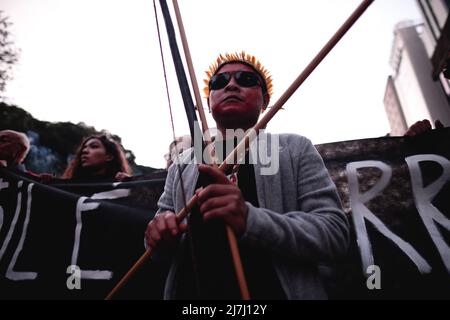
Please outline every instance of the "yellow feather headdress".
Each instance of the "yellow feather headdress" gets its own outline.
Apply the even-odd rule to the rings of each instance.
[[[206,79],[203,80],[205,85],[204,90],[205,97],[209,97],[209,82],[212,76],[224,65],[230,63],[237,62],[241,62],[251,67],[257,71],[265,82],[267,92],[269,96],[269,101],[273,92],[272,77],[269,72],[261,63],[256,57],[246,53],[243,51],[239,53],[232,53],[220,54],[216,60],[210,65],[209,70],[205,72],[206,74]]]

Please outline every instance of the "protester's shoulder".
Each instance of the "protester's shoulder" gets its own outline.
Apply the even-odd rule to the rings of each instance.
[[[284,133],[280,134],[271,134],[271,139],[278,139],[281,148],[288,148],[292,150],[293,151],[297,150],[298,151],[303,151],[312,147],[313,147],[311,140],[304,136],[298,134],[290,133]]]
[[[302,135],[293,133],[281,133],[283,134],[279,134],[280,138],[280,139],[292,144],[298,144],[300,145],[309,144],[312,142],[308,138]]]
[[[195,161],[195,157],[194,148],[189,148],[181,153],[179,156],[179,163],[181,163],[183,168],[183,170],[194,165]]]
[[[194,167],[195,161],[194,156],[195,158],[194,149],[193,147],[182,152],[174,162],[169,168],[168,171],[169,175],[174,174],[179,170],[183,171],[187,168]]]

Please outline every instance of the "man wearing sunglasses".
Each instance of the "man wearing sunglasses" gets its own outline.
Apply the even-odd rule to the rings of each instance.
[[[327,296],[318,274],[318,263],[331,261],[346,254],[349,236],[348,222],[342,210],[339,197],[320,156],[309,140],[299,135],[284,134],[280,135],[268,135],[269,141],[279,140],[279,170],[271,175],[261,175],[261,163],[242,163],[231,174],[231,179],[214,167],[189,163],[187,156],[184,165],[171,167],[167,177],[165,190],[158,203],[159,211],[146,229],[146,244],[160,252],[172,252],[174,259],[166,282],[165,299],[236,299],[240,298],[229,256],[229,251],[222,221],[229,225],[237,237],[245,274],[252,299],[323,299]],[[205,92],[212,115],[222,136],[226,137],[229,129],[250,129],[255,125],[260,115],[268,105],[272,91],[272,79],[266,69],[254,57],[243,53],[220,55],[207,72]],[[186,220],[177,225],[174,212],[179,212],[184,206],[178,169],[182,171],[184,188],[188,199],[196,192],[199,198],[198,206],[190,213],[188,236],[183,232],[188,229]],[[199,175],[206,176],[210,182],[208,186],[200,188]]]

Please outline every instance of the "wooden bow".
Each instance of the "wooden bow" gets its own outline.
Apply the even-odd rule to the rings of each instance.
[[[336,32],[296,79],[276,102],[265,114],[251,130],[249,130],[237,147],[229,154],[225,160],[219,167],[222,172],[226,171],[237,156],[244,154],[252,139],[256,138],[256,133],[267,125],[268,123],[283,106],[292,95],[309,76],[346,33],[362,15],[374,0],[363,0],[362,2],[351,15]],[[151,257],[152,251],[150,247],[139,259],[119,282],[109,294],[106,299],[109,300],[127,283],[137,270]],[[181,210],[177,215],[177,222],[180,223],[186,216],[198,201],[198,198],[195,194],[187,203],[186,207]]]

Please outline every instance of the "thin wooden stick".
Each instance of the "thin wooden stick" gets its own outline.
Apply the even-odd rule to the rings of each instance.
[[[219,167],[222,172],[229,166],[238,154],[242,154],[248,146],[250,142],[250,138],[254,139],[256,136],[256,132],[265,127],[268,123],[292,95],[314,70],[339,41],[370,5],[375,0],[364,0],[338,30],[321,50],[313,59],[304,70],[294,81],[285,92],[269,110],[265,114],[258,122],[244,137],[244,138]],[[192,208],[197,200],[197,196],[195,194],[188,203],[188,207],[183,209],[177,214],[177,218],[182,214],[186,215]],[[122,284],[125,284],[137,270],[135,267],[143,258],[148,259],[150,256],[147,251],[130,270],[127,274],[127,280]],[[112,290],[117,292],[116,287]],[[111,293],[108,297],[112,298]],[[122,283],[123,278],[119,283]]]
[[[205,140],[208,145],[211,141],[211,137],[208,129],[207,122],[202,103],[202,99],[201,99],[196,76],[195,73],[188,43],[180,11],[177,0],[173,0],[174,9],[180,33],[180,37],[182,42],[183,50],[185,54],[187,64],[196,102],[197,109],[199,114],[202,125],[202,130],[205,135],[206,133]]]
[[[305,69],[294,81],[284,93],[277,101],[264,115],[253,128],[249,130],[241,141],[220,166],[220,170],[224,170],[228,167],[228,163],[232,163],[233,159],[238,155],[242,155],[248,147],[251,141],[250,137],[254,135],[260,130],[266,127],[268,123],[283,106],[292,95],[309,76],[333,48],[370,5],[375,0],[364,0],[332,37],[308,65]]]
[[[250,300],[250,295],[244,271],[238,246],[236,237],[233,231],[229,225],[226,225],[226,229],[227,235],[229,241],[230,249],[232,255],[232,259],[235,267],[235,271],[239,287],[242,300]]]
[[[151,256],[153,251],[150,247],[136,262],[122,278],[107,296],[104,300],[111,300],[122,288],[143,265]],[[178,224],[183,220],[192,209],[198,201],[198,197],[194,194],[194,195],[183,209],[177,214],[176,219]]]
[[[152,252],[151,248],[149,248],[138,260],[126,274],[116,285],[107,296],[104,300],[111,300],[122,288],[131,278],[144,264],[151,256]]]

